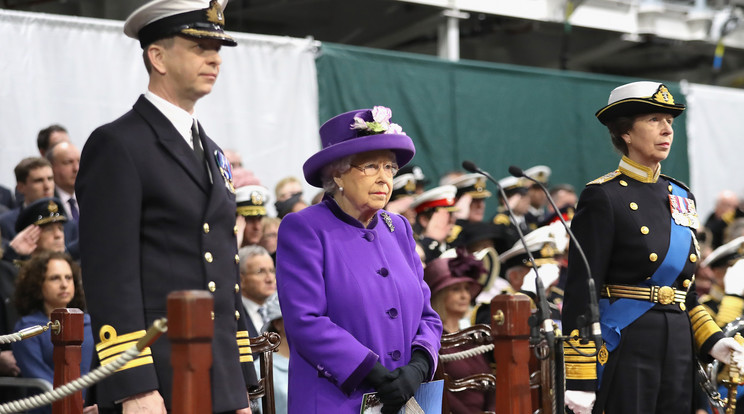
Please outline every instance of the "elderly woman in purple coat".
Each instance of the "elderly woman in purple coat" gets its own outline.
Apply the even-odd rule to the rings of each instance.
[[[303,172],[308,183],[326,190],[322,202],[284,217],[279,229],[277,255],[277,276],[278,290],[290,352],[288,404],[290,413],[359,413],[363,394],[376,391],[383,404],[383,413],[396,413],[414,393],[422,382],[430,380],[436,368],[442,330],[441,321],[430,305],[430,291],[423,279],[423,271],[409,223],[402,216],[382,210],[391,197],[393,175],[415,155],[415,146],[399,125],[390,122],[391,109],[379,106],[340,114],[326,122],[319,130],[323,148],[304,163]]]

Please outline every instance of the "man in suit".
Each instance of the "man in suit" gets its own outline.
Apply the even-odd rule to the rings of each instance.
[[[75,187],[80,209],[80,246],[86,296],[96,338],[98,356],[103,366],[114,360],[130,345],[143,336],[152,323],[166,314],[166,295],[175,290],[208,289],[214,296],[211,384],[213,413],[249,413],[246,387],[255,384],[255,374],[247,342],[246,317],[241,304],[235,222],[236,205],[230,165],[220,148],[208,136],[194,116],[194,107],[198,99],[210,93],[220,70],[220,46],[235,46],[236,42],[224,32],[224,2],[197,0],[155,0],[139,8],[126,20],[124,33],[139,40],[149,78],[148,90],[123,117],[95,130],[85,144]],[[162,336],[149,348],[97,387],[98,407],[121,403],[123,413],[164,413],[171,408],[172,373],[168,338]]]
[[[265,321],[264,307],[268,298],[276,292],[276,274],[273,259],[266,249],[257,245],[243,246],[239,251],[242,300],[248,317],[246,324],[251,337],[258,336]]]

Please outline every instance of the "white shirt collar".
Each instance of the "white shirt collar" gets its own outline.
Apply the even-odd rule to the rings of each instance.
[[[71,208],[69,204],[69,200],[71,199],[75,199],[75,198],[74,194],[70,194],[58,187],[56,187],[56,191],[59,196],[60,200],[62,201],[63,207],[69,219],[73,218],[72,217]]]
[[[251,320],[256,330],[260,335],[263,325],[263,320],[258,310],[262,305],[259,304],[241,295],[242,302],[248,316]]]
[[[193,144],[191,134],[192,125],[196,118],[183,109],[158,96],[150,90],[147,90],[144,95],[173,125],[179,133],[186,141],[189,146],[193,149]]]

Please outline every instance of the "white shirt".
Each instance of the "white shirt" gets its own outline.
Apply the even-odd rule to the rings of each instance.
[[[193,140],[191,131],[193,123],[198,120],[193,116],[183,109],[167,101],[148,90],[144,95],[173,125],[179,133],[193,150]]]
[[[58,193],[59,197],[62,202],[65,212],[69,220],[72,220],[73,216],[72,217],[69,201],[70,199],[74,199],[77,204],[74,194],[70,194],[58,187],[56,187],[56,192]],[[79,211],[79,205],[78,207],[78,213]]]
[[[241,295],[242,301],[247,314],[256,330],[261,335],[261,330],[264,324],[263,319],[258,310],[261,305]]]

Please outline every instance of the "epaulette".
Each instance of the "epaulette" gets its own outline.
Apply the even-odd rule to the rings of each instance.
[[[510,225],[511,221],[508,215],[501,213],[499,213],[494,217],[493,222],[494,224],[501,225]]]
[[[683,188],[685,191],[690,192],[690,190],[687,184],[672,177],[668,176],[664,174],[660,174],[660,177],[663,177],[668,180],[675,183],[676,184]]]
[[[610,181],[618,176],[622,174],[619,170],[615,170],[600,177],[586,184],[586,185],[601,184]]]

